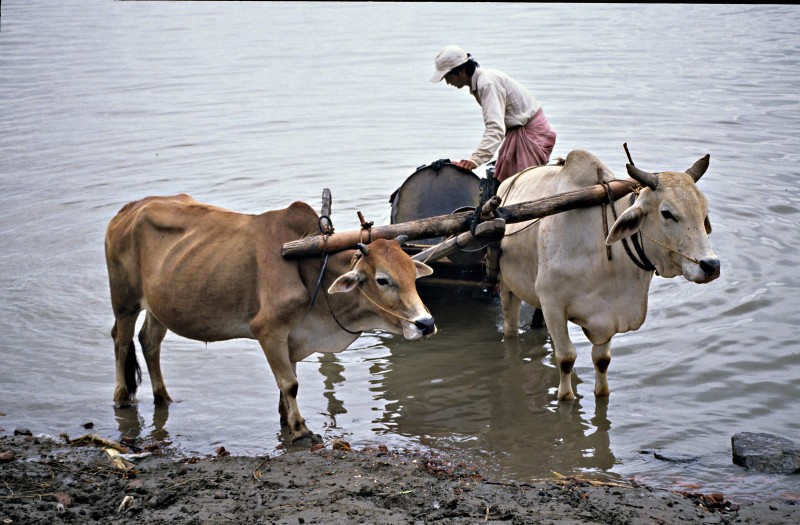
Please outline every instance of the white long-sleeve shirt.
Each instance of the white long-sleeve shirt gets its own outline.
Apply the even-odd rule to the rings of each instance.
[[[525,125],[528,121],[540,108],[540,104],[532,94],[522,85],[501,71],[491,69],[477,68],[473,74],[470,89],[472,94],[481,106],[485,125],[485,130],[481,141],[470,159],[479,166],[489,161],[497,150],[505,137],[507,128]]]

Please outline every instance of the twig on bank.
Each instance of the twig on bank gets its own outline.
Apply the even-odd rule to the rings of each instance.
[[[565,476],[557,472],[553,471],[553,473],[556,477],[555,482],[563,484],[572,483],[577,483],[588,484],[595,487],[609,487],[630,488],[632,484],[627,484],[609,481],[593,480],[587,479],[577,476]]]
[[[268,457],[258,464],[258,466],[254,469],[252,473],[254,480],[259,481],[260,481],[262,475],[260,469],[262,466],[270,460],[270,458]]]

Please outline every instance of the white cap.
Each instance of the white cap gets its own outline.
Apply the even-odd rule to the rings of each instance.
[[[435,59],[436,71],[430,81],[435,83],[440,82],[451,70],[465,63],[469,60],[469,54],[460,47],[453,45],[448,45],[439,52]]]

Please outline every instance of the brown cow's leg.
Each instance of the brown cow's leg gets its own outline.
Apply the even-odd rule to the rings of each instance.
[[[285,425],[288,426],[288,409],[282,392],[280,392],[278,407],[281,425]]]
[[[560,372],[560,378],[558,390],[558,400],[572,400],[576,398],[572,387],[571,377],[574,364],[577,356],[577,352],[569,336],[567,322],[564,313],[554,308],[550,308],[543,306],[543,311],[546,325],[548,329],[554,348],[556,362]]]
[[[300,413],[296,398],[299,387],[294,365],[290,359],[290,353],[288,344],[289,332],[287,327],[293,324],[285,319],[280,320],[272,319],[268,321],[257,317],[251,324],[251,330],[258,340],[267,359],[281,394],[281,403],[285,408],[285,416],[281,413],[281,419],[285,419],[288,427],[292,434],[292,442],[307,437],[314,439],[314,435],[307,427],[303,418]]]
[[[134,402],[138,379],[140,378],[133,340],[136,320],[139,312],[135,314],[125,313],[116,315],[116,320],[111,334],[114,341],[116,372],[116,382],[114,394],[115,407],[122,408],[129,406]]]
[[[172,401],[167,391],[163,378],[160,366],[160,360],[161,344],[168,330],[148,311],[142,328],[139,334],[139,339],[143,352],[151,380],[155,404],[160,405],[168,404]]]
[[[610,351],[611,345],[611,341],[601,345],[593,345],[592,350],[592,357],[595,369],[595,386],[594,390],[596,396],[609,396],[610,392],[607,377],[607,370],[611,360],[611,355]]]
[[[299,386],[293,366],[289,358],[288,344],[277,341],[273,338],[269,338],[265,341],[260,341],[280,391],[285,411],[285,421],[292,434],[292,441],[296,441],[305,437],[314,438],[313,434],[307,427],[301,414],[296,400]]]
[[[281,425],[288,426],[288,408],[282,391],[279,399],[279,408],[280,421]],[[296,363],[292,362],[292,368],[296,378]]]

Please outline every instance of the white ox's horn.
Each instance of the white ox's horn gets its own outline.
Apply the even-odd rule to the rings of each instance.
[[[706,153],[706,155],[694,163],[692,167],[685,172],[690,175],[696,183],[707,170],[709,166],[710,155]]]
[[[658,185],[658,176],[655,174],[643,171],[631,164],[626,164],[626,168],[629,175],[642,185],[648,187],[652,190],[656,190]]]

